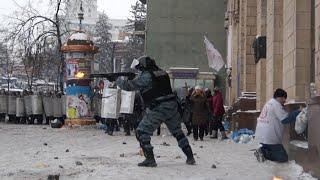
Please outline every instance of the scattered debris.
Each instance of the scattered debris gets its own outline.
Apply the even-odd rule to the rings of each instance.
[[[43,168],[50,167],[48,165],[41,162],[37,162],[39,163],[35,164],[35,167],[38,168]]]
[[[61,165],[59,165],[59,168],[63,169],[64,167]]]
[[[84,165],[83,164],[83,163],[79,161],[77,161],[74,163],[78,166]]]
[[[121,144],[125,144],[124,145],[128,143],[124,142]]]
[[[193,155],[197,155],[197,153],[193,153]]]
[[[181,156],[176,156],[175,160],[176,159],[181,159]]]
[[[49,144],[45,143],[42,145],[46,146]]]
[[[56,174],[58,175],[48,175],[48,180],[59,180],[60,174]]]
[[[124,153],[123,153],[119,155],[121,156],[119,157],[125,157]]]
[[[157,158],[158,158],[162,157],[158,155]]]
[[[69,149],[68,150],[67,148],[65,152],[70,152]]]
[[[165,142],[163,142],[162,145],[165,146],[169,146],[171,145]]]
[[[8,176],[13,176],[15,174],[11,172],[6,175]]]
[[[200,147],[199,145],[199,148],[203,148],[202,144]]]
[[[246,128],[242,129],[241,129],[237,131],[232,132],[231,137],[234,142],[239,143],[245,144],[246,143],[252,142],[253,140],[254,131],[250,130]]]
[[[54,157],[54,159],[60,159],[58,157]]]
[[[39,151],[38,151],[34,154],[37,155],[41,152]]]
[[[216,169],[217,167],[214,163],[211,167],[211,168]]]
[[[45,127],[41,128],[44,129],[48,129]]]

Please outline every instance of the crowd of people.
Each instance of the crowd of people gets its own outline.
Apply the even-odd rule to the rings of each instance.
[[[202,141],[205,136],[209,135],[213,138],[218,138],[218,131],[220,131],[222,139],[228,138],[226,136],[224,127],[222,123],[223,117],[225,111],[223,103],[223,99],[221,91],[217,88],[214,89],[214,95],[208,88],[204,89],[200,86],[196,86],[196,87],[188,89],[188,93],[183,104],[184,105],[184,109],[182,117],[184,123],[187,128],[188,133],[187,135],[193,134],[194,141],[199,139]]]
[[[213,139],[218,139],[218,134],[220,131],[221,139],[225,139],[227,138],[223,124],[222,124],[225,111],[223,103],[223,97],[221,92],[218,88],[214,88],[213,93],[210,89],[199,86],[196,86],[191,88],[187,89],[187,93],[186,97],[180,97],[176,96],[179,105],[179,114],[180,112],[182,123],[186,126],[188,136],[193,135],[194,140],[203,140],[204,136],[209,136]],[[117,119],[106,119],[98,117],[95,117],[97,121],[99,121],[107,126],[105,132],[111,136],[115,131],[119,131],[122,127],[126,136],[130,136],[132,131],[135,131],[145,112],[145,107],[141,95],[137,92],[135,96],[134,110],[132,114],[123,114]],[[157,135],[161,135],[161,125],[157,129]]]

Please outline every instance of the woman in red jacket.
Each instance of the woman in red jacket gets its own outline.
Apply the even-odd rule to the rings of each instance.
[[[214,89],[214,95],[212,98],[212,112],[214,121],[213,134],[211,138],[217,138],[217,134],[218,130],[219,129],[221,133],[222,139],[225,139],[226,137],[225,130],[222,124],[223,114],[224,116],[225,111],[223,103],[223,99],[222,94],[218,88],[216,86]]]

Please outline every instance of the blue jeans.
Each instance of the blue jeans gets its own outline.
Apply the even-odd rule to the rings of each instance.
[[[272,161],[279,162],[286,162],[288,161],[288,157],[287,153],[282,144],[262,144],[261,150],[265,158]]]

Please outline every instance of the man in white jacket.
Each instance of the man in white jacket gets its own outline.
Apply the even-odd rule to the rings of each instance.
[[[261,113],[257,120],[256,133],[256,138],[261,145],[261,147],[255,151],[255,155],[258,161],[262,162],[266,159],[273,161],[280,162],[288,162],[288,156],[282,144],[283,124],[290,122],[288,118],[288,114],[284,108],[284,104],[287,98],[287,93],[282,89],[277,89],[274,93],[274,97],[265,104]]]

